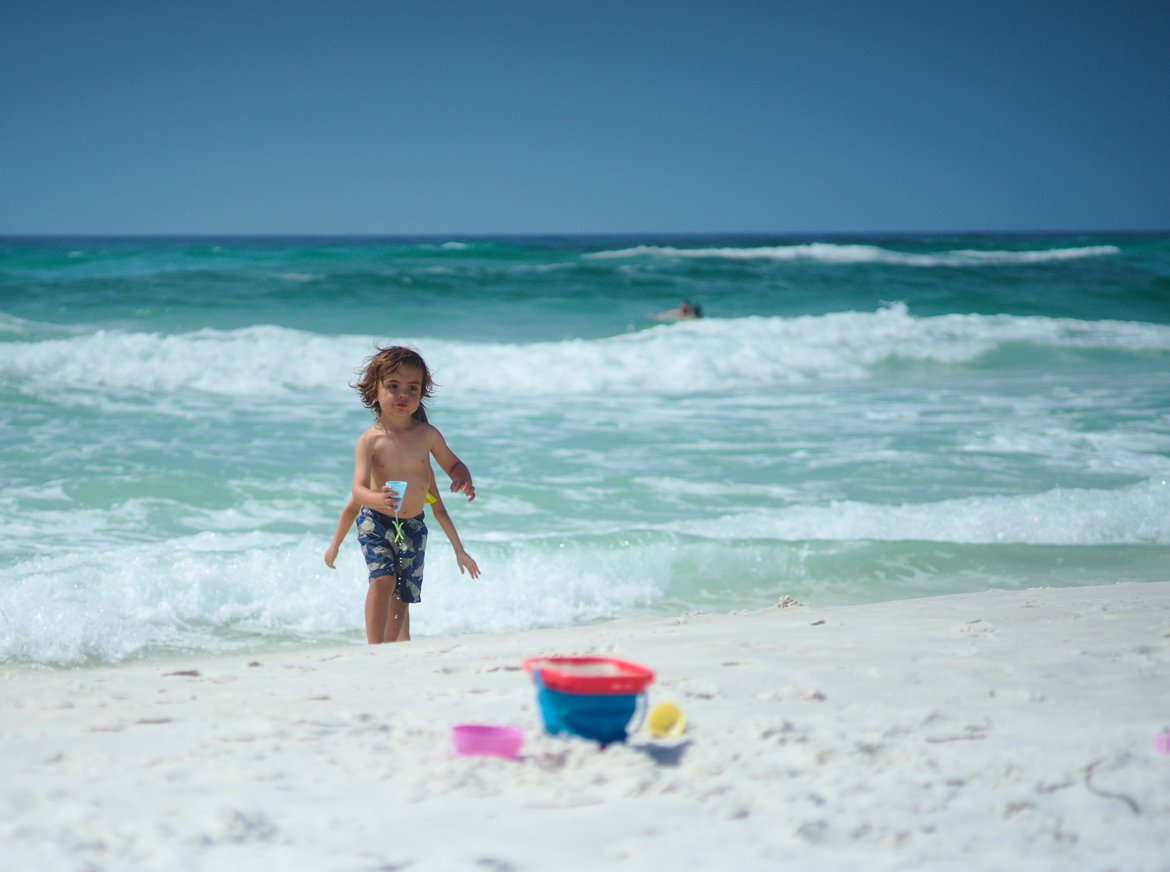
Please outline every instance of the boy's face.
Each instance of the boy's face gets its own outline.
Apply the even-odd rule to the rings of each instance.
[[[387,374],[378,388],[377,401],[382,415],[409,417],[417,410],[422,399],[422,371],[419,366],[404,364],[396,370]]]

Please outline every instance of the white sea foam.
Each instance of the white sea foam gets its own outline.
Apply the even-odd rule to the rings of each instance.
[[[0,347],[0,380],[34,388],[46,384],[86,388],[105,387],[159,394],[188,390],[239,396],[262,396],[270,392],[311,391],[346,385],[358,363],[375,349],[371,339],[360,337],[326,337],[277,327],[261,326],[229,331],[207,329],[184,334],[171,335],[104,330],[70,339],[53,339],[32,343],[6,343]]]
[[[803,244],[774,246],[685,248],[643,245],[622,249],[590,253],[587,257],[601,259],[620,259],[646,257],[723,259],[733,260],[798,261],[845,264],[875,263],[917,267],[957,267],[987,265],[1032,264],[1120,254],[1119,247],[1108,245],[1018,251],[1006,250],[976,250],[964,249],[928,254],[907,253],[872,245],[812,242]]]
[[[1031,420],[1017,418],[1009,420],[998,419],[974,434],[968,435],[958,449],[960,453],[997,456],[1014,455],[1044,458],[1048,468],[1063,468],[1071,471],[1133,476],[1170,475],[1170,434],[1141,429],[1115,429],[1107,431],[1089,431],[1056,425],[1052,419],[1052,409],[1045,409]],[[1125,407],[1115,397],[1112,403],[1102,400],[1099,409]]]
[[[428,355],[450,383],[471,391],[515,390],[528,394],[597,394],[615,392],[687,392],[722,389],[734,384],[738,390],[830,380],[858,380],[872,377],[876,366],[898,360],[954,365],[968,363],[1006,344],[1022,344],[1045,348],[1096,348],[1131,352],[1170,351],[1170,326],[1114,321],[1093,322],[1037,317],[954,315],[919,318],[911,316],[904,305],[895,304],[874,312],[847,312],[792,318],[768,317],[713,319],[677,324],[600,340],[574,340],[526,345],[435,343]]]
[[[34,326],[33,323],[25,319],[2,312],[0,312],[0,332],[7,333],[22,333],[27,332],[30,327]]]
[[[223,652],[283,641],[361,640],[366,571],[356,547],[343,548],[334,571],[323,566],[321,538],[206,532],[157,544],[126,544],[73,554],[50,554],[9,566],[0,593],[0,662],[15,660],[59,664],[118,661],[158,650]],[[424,605],[414,609],[411,626],[416,635],[507,631],[615,617],[650,605],[668,582],[670,548],[665,542],[630,559],[628,552],[578,547],[541,551],[505,544],[489,554],[476,547],[485,572],[477,581],[460,575],[447,545],[436,535],[428,553]]]
[[[151,649],[227,651],[241,644],[231,636],[250,635],[252,647],[267,634],[342,634],[353,629],[360,617],[353,594],[340,576],[306,570],[319,562],[308,563],[309,551],[317,551],[316,542],[273,549],[271,536],[263,537],[268,548],[244,548],[238,536],[224,542],[212,532],[185,540],[36,558],[8,568],[0,601],[0,619],[9,631],[0,635],[0,661],[11,659],[53,663],[116,662]]]
[[[1122,253],[1118,247],[1109,245],[1034,250],[1030,251],[1006,251],[956,250],[950,254],[957,260],[953,265],[965,265],[969,262],[981,262],[997,264],[1014,263],[1039,263],[1116,255]]]
[[[979,497],[890,506],[852,502],[764,510],[697,523],[674,522],[662,529],[627,529],[618,535],[480,540],[469,529],[464,541],[484,569],[478,581],[460,575],[443,538],[436,533],[428,553],[424,604],[413,611],[412,624],[417,635],[512,631],[541,626],[560,626],[656,610],[667,596],[680,596],[692,609],[707,577],[721,609],[735,608],[753,587],[776,589],[807,576],[804,549],[812,542],[938,542],[952,549],[974,544],[1069,546],[1170,544],[1170,484],[1158,479],[1115,490],[1059,489],[1031,495]],[[154,652],[255,650],[267,644],[361,640],[365,571],[356,547],[344,547],[333,571],[321,564],[322,536],[206,531],[157,543],[133,543],[31,557],[8,567],[0,591],[0,659],[49,663],[114,662]],[[845,584],[857,569],[847,548],[836,559],[822,549],[815,563],[818,577]],[[871,563],[869,573],[904,572],[903,556],[892,555],[893,564]],[[736,575],[736,586],[727,588],[727,573]],[[891,592],[913,593],[892,583]]]
[[[893,304],[874,312],[841,312],[818,316],[712,319],[662,326],[609,338],[523,344],[461,342],[420,338],[410,342],[423,350],[440,383],[462,392],[509,391],[531,395],[651,392],[666,393],[724,389],[729,383],[741,388],[869,378],[880,364],[900,360],[949,365],[968,363],[1004,345],[1019,344],[1052,349],[1099,349],[1132,352],[1170,352],[1170,327],[1150,323],[991,315],[912,316],[903,304]],[[189,392],[262,398],[275,393],[344,394],[358,364],[374,350],[375,338],[358,336],[328,337],[269,325],[231,331],[205,330],[175,335],[105,331],[66,339],[0,343],[0,382],[49,397],[64,388],[145,392],[153,395]],[[85,400],[74,392],[69,401]]]
[[[1002,543],[1079,546],[1116,545],[1170,545],[1170,482],[1157,478],[1117,490],[1060,488],[1036,494],[976,496],[927,503],[887,505],[842,501],[812,506],[793,506],[726,517],[713,524],[682,525],[682,529],[698,534],[793,541],[828,540],[922,541],[973,544]]]

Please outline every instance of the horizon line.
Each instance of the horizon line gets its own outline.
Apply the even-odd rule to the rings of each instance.
[[[115,232],[68,231],[64,232],[0,232],[0,239],[326,239],[382,239],[461,238],[482,239],[668,236],[673,237],[771,237],[792,238],[822,236],[855,237],[899,236],[939,237],[944,236],[1035,236],[1110,235],[1133,236],[1170,234],[1169,226],[1165,228],[1139,229],[1104,228],[1086,229],[989,229],[891,230],[830,230],[796,231],[740,230],[683,231],[655,230],[461,232],[457,231],[383,232],[306,231],[218,232],[205,231]]]

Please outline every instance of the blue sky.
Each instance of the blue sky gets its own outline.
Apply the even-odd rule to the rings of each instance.
[[[0,9],[0,233],[297,233],[850,232],[1170,228],[1170,3],[1158,2],[887,2],[558,0],[238,2],[6,0]]]

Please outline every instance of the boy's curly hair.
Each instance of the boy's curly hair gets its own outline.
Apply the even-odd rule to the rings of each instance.
[[[422,372],[421,396],[424,401],[433,394],[434,383],[428,367],[419,352],[412,348],[401,346],[390,346],[377,351],[358,372],[359,380],[350,386],[359,392],[363,405],[372,410],[378,417],[382,412],[377,401],[378,388],[390,375],[405,365],[417,366]],[[422,402],[412,417],[424,422],[428,419]]]

